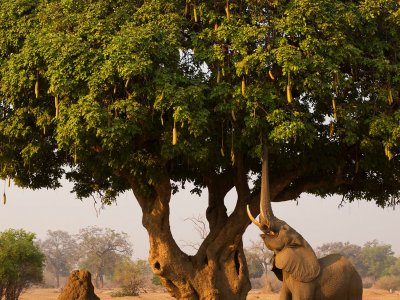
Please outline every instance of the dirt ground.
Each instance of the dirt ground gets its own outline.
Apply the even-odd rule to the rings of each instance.
[[[95,293],[99,296],[101,300],[126,300],[130,299],[143,300],[161,300],[174,299],[166,293],[144,293],[137,297],[111,297],[112,289],[103,289],[101,290],[95,290]],[[60,293],[60,289],[46,289],[34,288],[28,290],[20,296],[20,300],[56,300]],[[366,300],[400,300],[400,292],[396,292],[391,294],[387,291],[372,289],[365,289],[363,299]],[[272,294],[266,293],[261,290],[255,289],[250,291],[247,300],[278,300],[278,294]]]

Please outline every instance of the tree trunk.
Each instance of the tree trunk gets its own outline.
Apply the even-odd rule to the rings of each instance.
[[[206,216],[209,223],[210,231],[195,255],[189,256],[182,251],[176,243],[171,234],[169,219],[169,204],[171,196],[171,183],[166,171],[162,166],[158,170],[161,179],[144,190],[143,183],[147,181],[141,177],[136,178],[127,172],[119,172],[128,181],[143,212],[142,223],[148,232],[150,244],[149,262],[154,273],[160,277],[163,284],[171,295],[178,299],[205,299],[209,300],[220,299],[246,299],[248,292],[251,288],[246,261],[243,249],[242,236],[248,226],[251,222],[246,212],[246,206],[250,205],[250,210],[259,212],[260,192],[250,192],[247,175],[250,169],[246,166],[243,158],[239,153],[235,154],[235,162],[232,168],[221,174],[210,174],[202,178],[208,190],[208,205]],[[325,179],[310,183],[295,182],[304,170],[296,169],[289,172],[284,172],[272,180],[270,190],[271,201],[283,201],[297,198],[302,191],[322,186],[326,183]],[[228,217],[224,203],[225,196],[234,186],[238,196],[235,210]]]
[[[100,289],[100,278],[99,273],[96,273],[95,278],[95,285],[96,289]]]
[[[56,274],[56,287],[59,288],[60,284],[60,275],[58,271]]]
[[[246,299],[247,294],[251,287],[248,274],[247,266],[243,250],[242,236],[249,223],[246,213],[244,200],[239,201],[235,210],[228,218],[223,200],[226,194],[233,186],[232,180],[216,176],[208,183],[209,197],[209,206],[207,210],[207,218],[210,224],[210,232],[194,256],[190,256],[181,251],[171,234],[169,219],[169,205],[171,194],[170,180],[166,177],[154,188],[154,193],[150,196],[142,196],[134,179],[130,178],[130,182],[136,198],[141,206],[143,213],[142,223],[149,233],[150,249],[149,262],[154,273],[160,277],[163,284],[171,295],[178,299],[189,299],[193,300],[202,299]]]

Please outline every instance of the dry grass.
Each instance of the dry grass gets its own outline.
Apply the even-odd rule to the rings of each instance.
[[[95,290],[96,295],[102,300],[125,300],[130,299],[153,300],[158,300],[175,299],[171,297],[166,293],[145,293],[140,295],[136,297],[132,296],[122,297],[111,297],[111,293],[117,289],[101,289],[99,290]],[[60,289],[51,289],[35,288],[31,288],[21,295],[20,300],[56,300],[58,297],[61,291]]]
[[[396,300],[400,300],[400,292],[398,291],[397,291],[393,293],[389,293],[388,291],[376,289],[364,289],[364,291],[363,300]]]
[[[139,296],[135,297],[111,297],[111,293],[115,290],[111,289],[103,289],[94,291],[99,296],[101,300],[126,300],[130,299],[151,300],[163,300],[174,299],[166,293],[144,293]],[[20,296],[20,300],[56,300],[60,293],[60,289],[48,289],[34,288],[28,290]],[[366,300],[400,300],[400,292],[396,292],[391,294],[387,291],[374,289],[365,289],[363,299]],[[249,294],[247,298],[249,300],[278,300],[279,298],[278,294],[272,294],[259,289],[253,289]]]

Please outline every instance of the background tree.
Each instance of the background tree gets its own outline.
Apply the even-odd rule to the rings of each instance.
[[[249,223],[245,210],[248,203],[255,212],[258,206],[261,143],[267,143],[270,150],[271,195],[274,202],[296,199],[303,191],[320,196],[339,194],[346,200],[362,199],[375,202],[380,206],[396,206],[399,202],[399,164],[400,122],[399,97],[400,71],[398,57],[400,42],[399,4],[392,0],[373,1],[311,0],[269,1],[237,0],[216,1],[140,0],[53,1],[1,0],[0,32],[0,173],[2,178],[11,177],[18,185],[31,188],[58,187],[63,175],[75,184],[73,190],[81,198],[97,194],[105,204],[112,202],[121,191],[132,190],[143,212],[143,224],[149,233],[150,247],[149,262],[172,296],[179,298],[244,299],[250,287],[241,238]],[[196,193],[207,188],[208,204],[206,215],[210,231],[195,254],[190,256],[181,251],[170,232],[169,205],[172,194],[185,186],[190,181]],[[227,215],[224,198],[233,187],[237,193],[237,204],[232,213]]]
[[[184,219],[189,222],[193,225],[194,230],[197,232],[201,242],[185,241],[183,242],[182,247],[188,247],[193,249],[197,251],[200,248],[201,244],[207,236],[208,236],[209,232],[208,224],[204,217],[200,215],[196,216],[193,216],[189,218]]]
[[[340,242],[326,243],[319,247],[315,250],[318,257],[326,256],[326,255],[334,253],[339,253],[344,255],[350,259],[362,277],[369,277],[368,281],[372,280],[372,283],[383,276],[392,275],[400,275],[399,258],[394,256],[391,245],[379,243],[377,240],[366,242],[362,247],[348,242],[344,243]],[[392,281],[394,277],[383,279],[383,281],[381,282]]]
[[[394,257],[394,253],[391,248],[391,245],[385,244],[381,244],[376,240],[365,243],[360,254],[362,262],[366,266],[367,270],[367,275],[377,278],[390,274],[390,268],[395,265],[397,259]]]
[[[352,263],[356,269],[362,277],[366,276],[368,272],[368,266],[364,262],[361,255],[363,248],[360,246],[352,244],[348,242],[342,243],[344,242],[334,242],[330,243],[326,243],[320,246],[315,249],[318,258],[326,256],[330,254],[338,253],[343,255],[347,257]]]
[[[114,268],[114,272],[112,276],[112,280],[121,286],[121,290],[116,294],[123,296],[138,296],[140,291],[145,291],[144,286],[145,280],[151,273],[151,269],[147,262],[143,260],[132,261],[129,257],[125,257],[118,262]]]
[[[245,248],[244,251],[246,258],[249,275],[249,278],[257,278],[261,277],[264,273],[263,260],[259,257],[258,253],[255,252]]]
[[[28,288],[32,284],[41,282],[43,270],[44,256],[37,245],[34,244],[35,234],[20,230],[10,229],[0,233],[0,300],[4,296],[6,300],[17,300],[24,289]]]
[[[104,229],[96,227],[88,227],[80,230],[78,236],[80,259],[80,266],[89,270],[93,275],[94,273],[95,284],[97,288],[103,287],[104,283],[104,276],[107,274],[112,275],[114,268],[120,260],[122,260],[132,255],[132,247],[128,240],[127,234],[123,232],[117,232],[109,228]]]
[[[245,253],[248,266],[249,270],[249,274],[250,278],[255,278],[260,277],[264,274],[266,274],[269,269],[270,265],[270,261],[272,257],[273,252],[267,249],[263,241],[259,240],[260,241],[251,241],[251,245],[245,249]]]
[[[400,257],[397,257],[395,261],[389,268],[388,274],[396,276],[400,276]]]
[[[40,242],[40,247],[42,251],[46,257],[45,267],[49,272],[55,276],[56,283],[56,287],[59,287],[60,283],[60,276],[67,276],[74,266],[77,264],[78,260],[76,255],[78,254],[77,244],[74,238],[67,232],[59,230],[55,231],[48,230],[46,239]]]
[[[266,248],[264,241],[263,243],[262,239],[256,241],[251,241],[251,245],[247,248],[244,249],[249,273],[249,277],[253,279],[252,284],[253,288],[259,285],[263,288],[271,292],[279,291],[282,285],[280,280],[278,280],[271,270],[271,266],[270,262],[273,255],[273,252]]]

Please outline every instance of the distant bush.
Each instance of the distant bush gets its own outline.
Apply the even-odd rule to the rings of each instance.
[[[145,270],[147,266],[145,260],[132,261],[130,258],[126,257],[118,263],[115,269],[114,273],[113,280],[121,286],[121,290],[118,291],[112,294],[113,297],[134,296],[138,296],[139,292],[143,291],[144,279]]]
[[[369,276],[367,277],[362,278],[363,288],[370,288],[374,285],[375,281],[376,281],[374,277]]]
[[[161,286],[162,284],[160,277],[156,275],[154,275],[151,280],[152,284],[157,286]]]
[[[269,274],[263,274],[261,277],[257,278],[252,278],[250,279],[252,288],[255,289],[262,289],[269,292],[273,292],[274,293],[279,291],[282,285],[282,282],[278,280],[274,274],[270,272],[267,273]]]
[[[115,291],[111,293],[111,297],[118,297],[135,296],[139,296],[139,289],[134,289],[126,287],[123,287],[119,290]]]
[[[384,276],[380,278],[375,282],[374,287],[377,288],[387,290],[400,290],[400,276],[388,275],[390,276]]]

